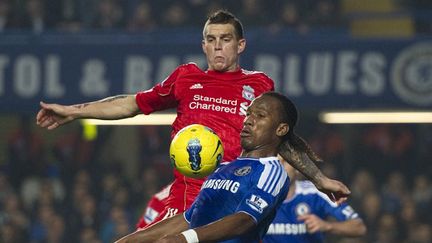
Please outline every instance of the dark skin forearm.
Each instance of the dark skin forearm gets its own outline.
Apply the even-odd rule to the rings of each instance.
[[[333,202],[340,203],[345,201],[350,193],[349,189],[342,183],[336,180],[331,179],[324,175],[321,171],[309,157],[306,153],[302,152],[298,152],[293,149],[289,142],[283,142],[279,149],[279,155],[287,162],[313,182],[317,188],[328,196]]]
[[[254,219],[249,215],[243,212],[239,212],[225,217],[219,220],[201,227],[196,228],[195,231],[197,232],[200,242],[217,242],[233,238],[241,235],[253,229],[256,225]]]
[[[315,164],[307,155],[307,154],[295,151],[288,142],[283,142],[279,148],[279,153],[281,157],[296,169],[302,173],[305,177],[311,181],[317,186],[322,185],[322,180],[326,178],[326,177]]]
[[[115,242],[118,243],[150,243],[155,242],[163,237],[167,235],[175,235],[180,233],[188,229],[188,223],[184,218],[183,214],[179,214],[164,220],[144,230],[137,231],[126,236]]]
[[[188,229],[188,224],[184,218],[183,214],[179,214],[164,220],[146,229],[132,233],[116,241],[116,243],[139,243],[162,242],[186,242],[184,236],[180,233]],[[254,219],[249,215],[240,211],[239,213],[232,214],[212,223],[193,229],[197,232],[200,242],[216,242],[232,238],[243,234],[248,231],[253,229],[256,225]]]
[[[353,220],[349,220],[342,222],[329,222],[330,226],[328,231],[327,232],[338,235],[342,235],[346,236],[357,237],[365,235],[367,230],[366,227],[361,219],[351,219]]]
[[[236,237],[241,235],[255,228],[256,224],[253,218],[249,215],[240,211],[239,213],[232,214],[212,223],[194,229],[198,236],[199,242],[208,242],[206,243],[214,242],[218,242]],[[185,237],[181,233],[174,235],[169,235],[156,242],[159,243],[185,243],[186,241]]]

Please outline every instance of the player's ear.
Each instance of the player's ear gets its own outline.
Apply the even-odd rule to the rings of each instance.
[[[289,131],[289,127],[288,123],[280,123],[277,128],[276,131],[276,135],[280,137],[285,136]]]
[[[240,39],[238,42],[238,54],[242,53],[246,47],[246,39],[242,38],[244,39]]]
[[[202,40],[202,49],[205,54],[207,54],[206,51],[205,44],[205,40]]]

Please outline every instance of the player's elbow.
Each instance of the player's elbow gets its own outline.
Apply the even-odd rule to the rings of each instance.
[[[253,218],[253,217],[245,213],[240,213],[241,217],[239,217],[238,226],[240,226],[236,229],[239,234],[241,235],[255,228],[256,226],[256,222]]]

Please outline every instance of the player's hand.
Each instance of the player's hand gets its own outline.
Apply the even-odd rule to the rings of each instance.
[[[338,204],[339,204],[347,200],[348,197],[351,193],[347,186],[342,183],[342,182],[328,178],[326,178],[321,182],[320,187],[317,188],[322,192],[325,193],[332,201]]]
[[[40,127],[49,129],[50,130],[54,129],[75,119],[72,115],[75,108],[70,106],[65,106],[57,104],[49,104],[42,102],[40,102],[41,109],[37,114],[36,118],[36,122]]]
[[[329,230],[330,230],[330,226],[329,223],[328,223],[317,216],[313,214],[306,214],[298,217],[297,219],[304,222],[307,228],[307,231],[310,233],[325,232]]]

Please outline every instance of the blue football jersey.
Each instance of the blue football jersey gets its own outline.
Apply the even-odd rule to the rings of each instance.
[[[200,193],[192,205],[184,214],[185,218],[189,223],[191,228],[202,226],[220,219],[231,214],[239,212],[244,212],[250,215],[256,222],[257,228],[251,232],[240,237],[222,242],[237,243],[249,243],[258,242],[263,236],[274,217],[277,209],[286,197],[289,189],[289,179],[284,169],[279,160],[275,157],[259,158],[261,159],[239,157],[234,161],[230,163],[222,165],[211,175],[207,179],[203,184]]]
[[[298,216],[306,214],[314,214],[323,219],[325,219],[330,216],[336,218],[336,220],[341,221],[358,218],[358,214],[354,211],[352,207],[345,203],[338,205],[330,200],[325,194],[321,192],[309,181],[296,181],[295,189],[295,193],[293,197],[284,201],[280,207],[263,240],[264,243],[280,243],[284,242],[301,243],[319,243],[324,242],[324,237],[323,233],[308,234],[306,226],[302,221],[297,220]]]

